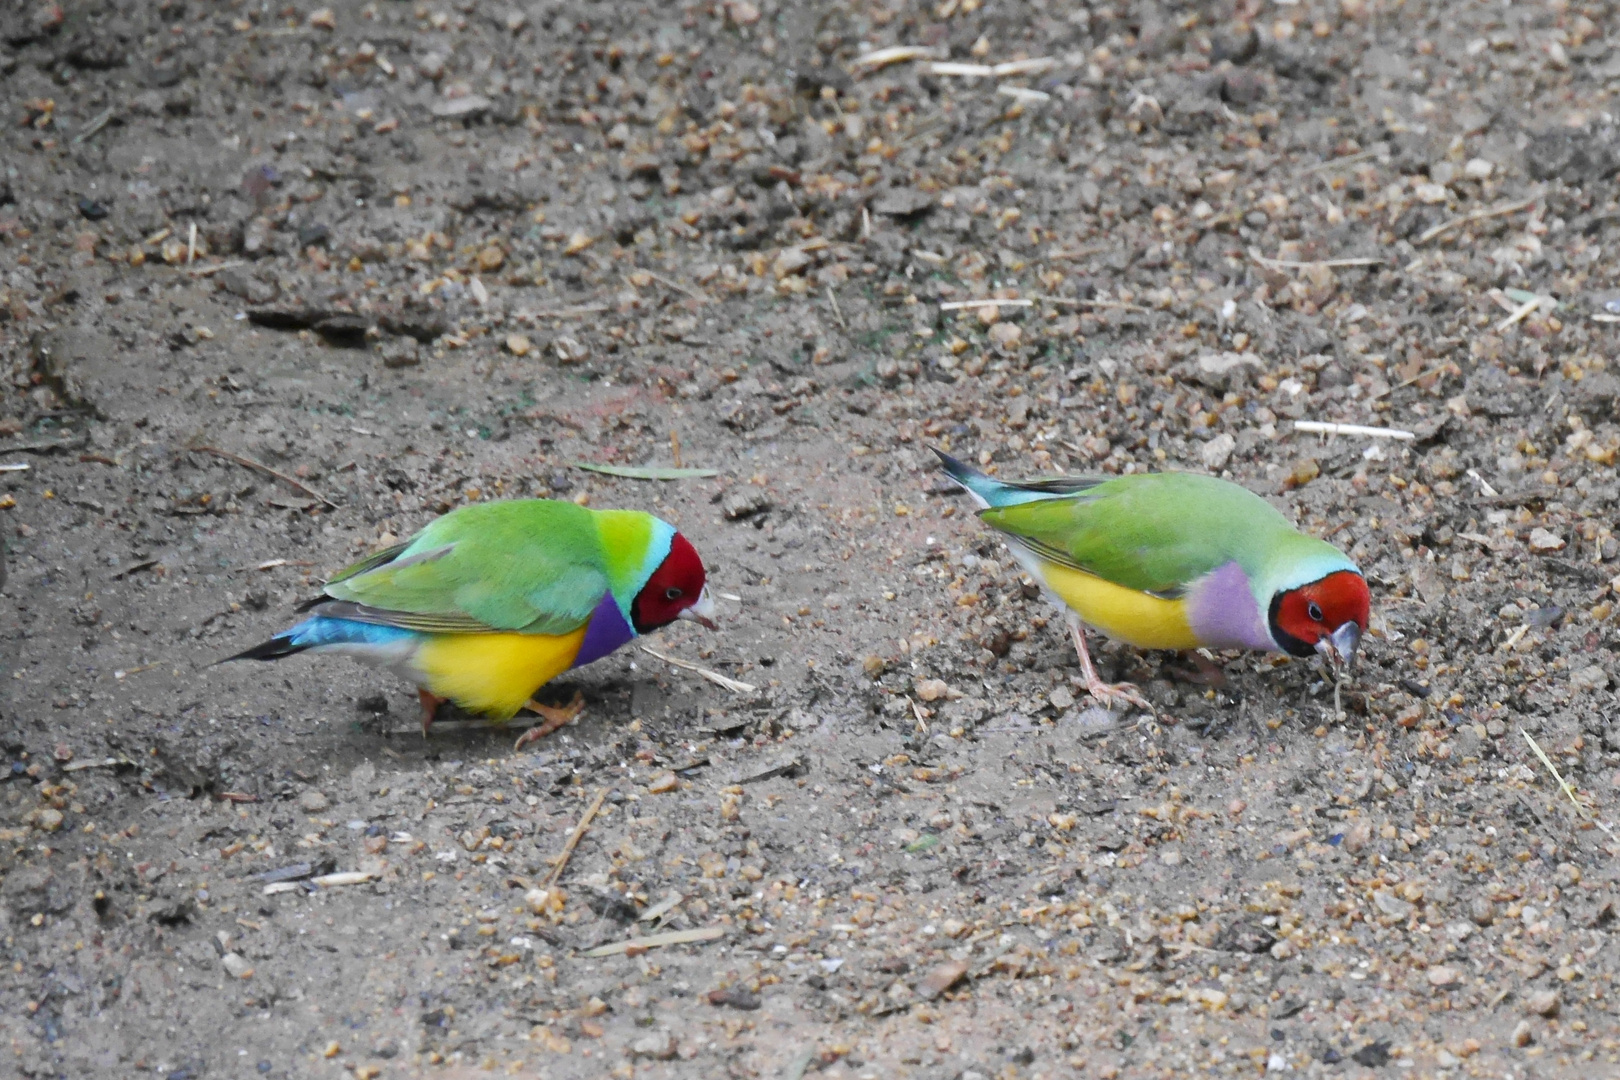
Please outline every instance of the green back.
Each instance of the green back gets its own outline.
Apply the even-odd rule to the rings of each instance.
[[[1301,583],[1353,564],[1328,543],[1299,534],[1285,517],[1262,498],[1233,483],[1203,475],[1187,473],[1133,474],[1109,479],[1074,478],[1063,481],[1072,494],[1049,494],[1031,501],[993,505],[979,513],[988,524],[1018,539],[1045,559],[1091,573],[1123,587],[1174,597],[1195,581],[1228,562],[1237,562],[1258,591],[1289,586],[1285,579],[1304,573]],[[1010,497],[1027,498],[1032,488],[1008,485]],[[1048,482],[1046,491],[1059,489],[1058,483]]]
[[[340,572],[324,588],[327,596],[361,606],[355,616],[429,632],[484,632],[499,630],[543,634],[569,633],[584,624],[609,591],[627,614],[632,599],[668,551],[673,528],[651,515],[629,511],[592,511],[569,502],[533,499],[471,504],[435,520],[405,544],[374,555]]]

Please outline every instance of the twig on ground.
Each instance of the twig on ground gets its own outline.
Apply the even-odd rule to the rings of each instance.
[[[1380,155],[1381,148],[1376,147],[1354,154],[1330,159],[1305,168],[1296,174],[1299,179],[1317,172],[1369,160]]]
[[[1045,92],[1008,84],[1004,84],[997,87],[997,95],[1009,97],[1020,103],[1043,103],[1050,100],[1051,95]]]
[[[1506,205],[1472,212],[1449,220],[1427,230],[1417,238],[1416,244],[1420,245],[1456,227],[1476,221],[1518,212],[1528,208],[1540,200],[1542,196],[1538,195]]]
[[[1029,299],[991,299],[944,302],[939,305],[941,311],[985,308],[990,307],[1024,307],[1033,306],[1034,301]]]
[[[1476,469],[1471,468],[1467,470],[1466,475],[1475,480],[1480,487],[1482,495],[1488,498],[1493,498],[1498,497],[1500,493],[1490,485]]]
[[[110,757],[103,759],[75,761],[63,766],[62,771],[68,773],[97,768],[114,768],[124,766],[136,766],[136,763],[126,758],[118,757]]]
[[[996,77],[1005,77],[1035,75],[1043,73],[1058,65],[1058,61],[1050,56],[1003,62],[993,65],[990,70],[991,74]]]
[[[1146,307],[1125,302],[1099,299],[1087,299],[1051,296],[1042,295],[1034,298],[1038,301],[1062,306],[1066,305],[1093,308],[1123,310],[1144,313],[1152,313],[1152,309]]]
[[[1318,267],[1335,268],[1385,265],[1389,261],[1385,258],[1373,257],[1352,257],[1336,259],[1305,261],[1282,260],[1265,257],[1256,249],[1251,249],[1249,253],[1252,260],[1263,266],[1279,269],[1310,269]]]
[[[247,468],[261,472],[284,482],[331,508],[338,508],[336,503],[300,481],[294,478],[256,461],[209,445],[195,445],[189,448],[195,451],[209,453]]]
[[[562,852],[558,857],[556,864],[545,880],[545,885],[549,887],[557,882],[564,871],[578,845],[603,803],[609,791],[608,787],[602,787],[598,792],[569,837]]]
[[[650,279],[670,289],[684,294],[704,304],[712,302],[712,298],[702,290],[687,286],[671,279],[650,271],[644,271]]]
[[[228,262],[212,264],[207,266],[191,268],[187,271],[194,277],[204,277],[211,276],[228,269],[232,269],[246,265],[245,261],[238,260]]]
[[[721,925],[702,928],[666,932],[607,944],[589,950],[579,955],[590,958],[597,958],[628,953],[638,953],[655,947],[706,942],[726,937],[727,929]]]
[[[637,921],[648,922],[655,921],[671,911],[682,903],[686,897],[680,892],[673,889],[663,900],[640,913],[637,917]]]
[[[1416,439],[1416,433],[1400,429],[1371,427],[1361,425],[1301,420],[1293,423],[1296,432],[1336,435],[1362,436],[1378,438],[1388,438],[1404,441],[1412,441]]]
[[[0,446],[0,454],[23,453],[50,453],[61,450],[79,449],[88,444],[88,437],[78,439],[43,441]]]
[[[1078,260],[1105,250],[1102,246],[1093,246],[1078,249],[1074,251],[1054,250],[1047,253],[1045,257],[1051,261]]]
[[[1493,328],[1499,333],[1511,327],[1521,321],[1540,308],[1543,304],[1544,298],[1540,296],[1536,296],[1513,309],[1512,313],[1502,320]]]
[[[1598,819],[1585,805],[1580,802],[1572,785],[1563,779],[1549,757],[1529,733],[1521,727],[1520,732],[1538,758],[1547,769],[1575,807],[1579,815],[1585,818],[1610,835],[1614,835],[1612,828]]]
[[[82,130],[73,137],[72,142],[76,145],[83,144],[106,127],[115,116],[115,109],[108,108],[86,123]]]
[[[594,303],[561,309],[534,311],[520,311],[514,316],[518,321],[542,319],[561,319],[581,317],[610,310],[611,305],[604,303]]]
[[[848,332],[848,326],[837,300],[833,289],[830,285],[826,287],[826,293],[833,311],[836,320],[841,329],[847,334]]]
[[[750,694],[757,692],[757,687],[752,684],[735,680],[694,663],[662,653],[646,645],[641,645],[642,651],[677,668],[691,671],[710,681],[735,693]]]
[[[893,64],[922,59],[930,59],[940,54],[938,50],[933,47],[904,45],[878,49],[859,56],[852,62],[851,67],[858,69],[876,70]]]
[[[990,65],[953,62],[946,61],[932,63],[929,67],[929,73],[938,76],[982,77],[990,77],[993,73],[993,69]]]
[[[1432,375],[1440,374],[1453,366],[1452,361],[1446,361],[1421,372],[1377,394],[1372,395],[1368,400],[1374,400],[1400,389],[1410,386]]]

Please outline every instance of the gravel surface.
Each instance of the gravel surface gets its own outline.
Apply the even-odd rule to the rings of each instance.
[[[1354,0],[1221,4],[731,0],[727,3],[16,1],[0,13],[0,516],[10,576],[1,595],[0,1058],[21,1077],[713,1077],[982,1079],[1233,1075],[1595,1077],[1617,1068],[1614,806],[1620,784],[1616,373],[1620,53],[1613,5]],[[339,659],[207,666],[283,627],[329,572],[468,501],[535,494],[659,512],[695,541],[724,600],[721,632],[671,626],[652,647],[746,685],[729,689],[632,647],[543,692],[589,702],[581,721],[514,756],[511,732],[446,722],[423,740],[408,687]],[[1185,468],[1231,476],[1352,553],[1374,586],[1374,633],[1339,700],[1314,663],[1235,655],[1219,692],[1178,680],[1176,658],[1099,648],[1103,676],[1140,682],[1157,717],[1106,714],[1085,697],[1061,621],[932,466],[932,444],[1006,475]],[[580,470],[575,462],[716,468],[715,477],[650,483]],[[1405,439],[1296,433],[1297,419],[1400,429]]]

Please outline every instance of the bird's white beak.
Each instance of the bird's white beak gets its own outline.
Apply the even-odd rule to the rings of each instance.
[[[1352,621],[1343,624],[1330,635],[1323,637],[1317,642],[1316,649],[1332,664],[1342,664],[1347,670],[1353,666],[1362,636],[1362,630],[1358,624]]]
[[[689,607],[681,611],[678,617],[684,620],[696,621],[712,631],[718,628],[715,619],[717,612],[716,606],[705,585],[697,601]]]

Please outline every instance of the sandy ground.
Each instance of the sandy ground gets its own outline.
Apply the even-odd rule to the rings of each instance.
[[[1614,5],[1341,1],[1331,4],[785,3],[17,2],[0,12],[0,513],[10,577],[1,593],[0,1072],[32,1077],[416,1077],[1121,1078],[1219,1075],[1569,1077],[1615,1076],[1616,630],[1616,168]],[[650,646],[746,684],[732,690],[631,647],[544,692],[589,701],[582,721],[518,755],[510,733],[445,722],[424,741],[409,688],[340,659],[208,666],[286,626],[328,573],[460,504],[534,494],[657,511],[695,541],[724,600],[721,632],[671,627]],[[1220,692],[1175,680],[1175,659],[1103,647],[1104,674],[1144,685],[1157,718],[1092,708],[1057,615],[932,467],[933,444],[1007,475],[1182,468],[1227,474],[1352,553],[1373,583],[1376,633],[1341,708],[1313,663],[1230,656]],[[718,477],[658,483],[588,473],[573,464],[668,465],[719,469]],[[1299,434],[1296,419],[1402,428],[1410,441]],[[1572,784],[1572,804],[1530,743]]]

